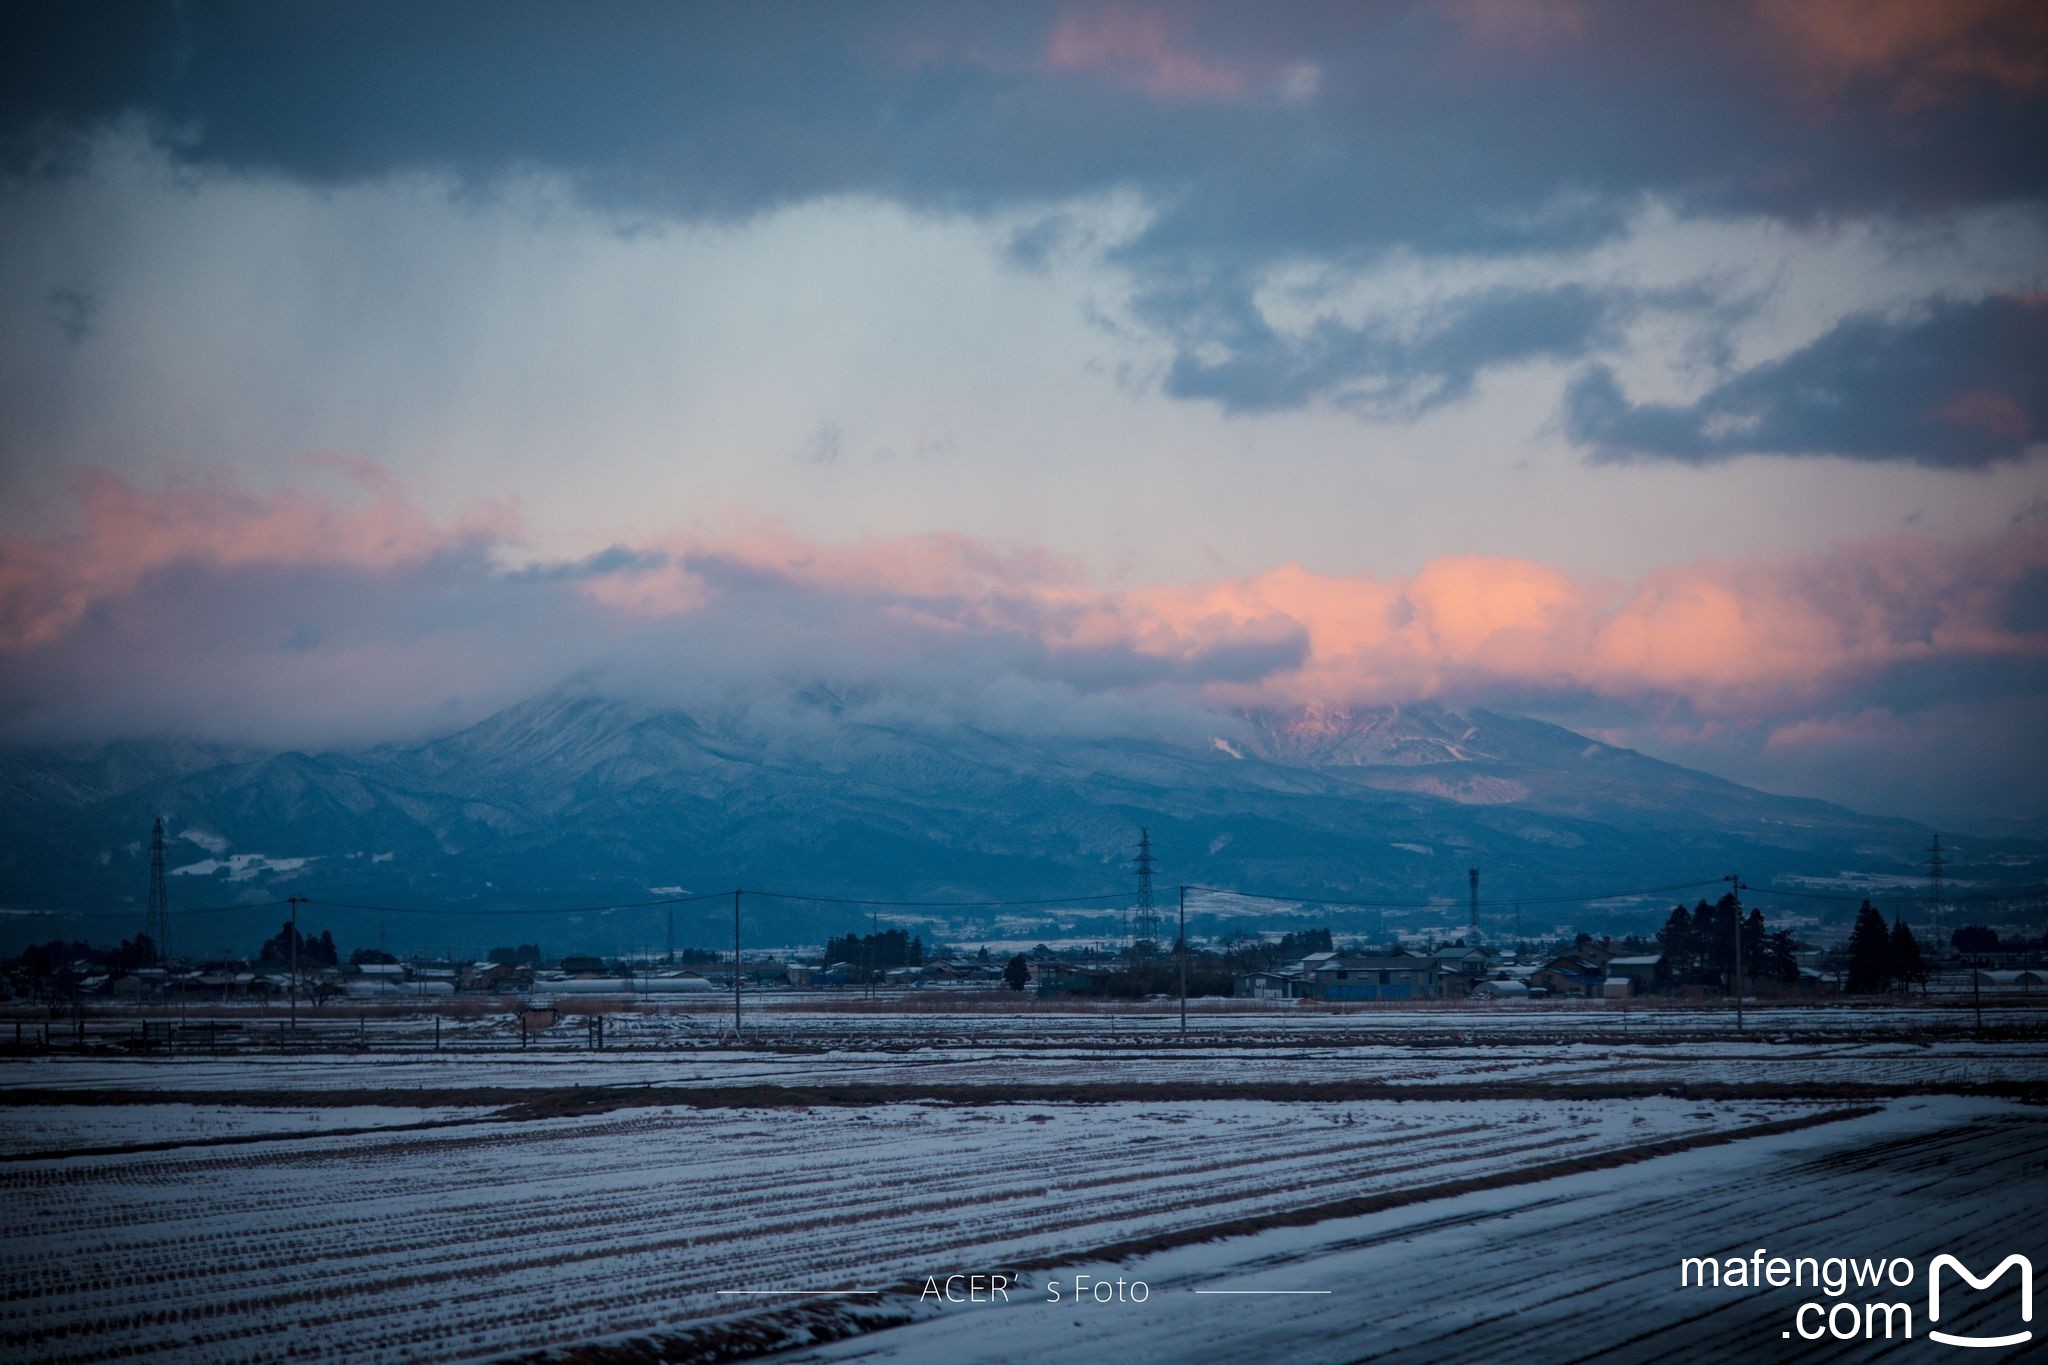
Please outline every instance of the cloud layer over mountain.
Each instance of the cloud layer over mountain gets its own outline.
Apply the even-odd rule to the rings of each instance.
[[[169,731],[295,745],[374,740],[444,728],[580,676],[619,693],[698,704],[830,684],[870,708],[947,709],[983,727],[1140,733],[1200,732],[1206,708],[1436,699],[1596,719],[1601,733],[1662,750],[1713,752],[1737,775],[1821,749],[1851,770],[1958,703],[1981,715],[2038,706],[2048,652],[2048,520],[2036,510],[1997,535],[1959,544],[1902,533],[1766,563],[1700,559],[1626,582],[1588,581],[1526,559],[1444,555],[1408,576],[1328,575],[1289,565],[1247,578],[1098,589],[1057,555],[945,535],[816,545],[766,525],[720,532],[696,529],[566,562],[521,558],[516,515],[504,508],[443,522],[418,509],[400,481],[362,462],[324,461],[338,487],[258,493],[215,474],[155,489],[89,474],[43,530],[0,545],[0,652],[9,662],[1,698],[14,739]]]

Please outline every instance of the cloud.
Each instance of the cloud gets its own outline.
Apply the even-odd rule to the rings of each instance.
[[[1903,318],[1865,315],[1848,318],[1794,353],[1737,374],[1689,404],[1631,403],[1611,371],[1597,366],[1574,382],[1565,399],[1565,426],[1572,439],[1608,460],[1653,459],[1710,462],[1754,452],[1910,461],[1932,467],[1973,468],[2026,457],[2048,433],[2048,297],[1996,295],[1971,302],[1940,301]]]
[[[542,4],[308,10],[200,2],[174,8],[33,6],[16,14],[0,80],[0,136],[16,166],[75,166],[61,150],[123,118],[141,119],[187,164],[339,183],[432,171],[480,186],[542,168],[625,214],[730,219],[821,196],[866,192],[926,207],[997,207],[1147,185],[1173,203],[1142,249],[1162,264],[1193,248],[1212,261],[1397,246],[1557,243],[1612,230],[1643,195],[1658,194],[1703,211],[1765,211],[1792,219],[2006,201],[2039,196],[2041,21],[2026,0],[1975,0],[1944,6],[1865,0],[1794,6],[1649,7],[1590,3],[1295,7],[1022,4],[995,10],[909,4],[822,8],[794,26],[747,7],[616,7],[585,15]],[[1819,72],[1840,83],[1835,116],[1815,120],[1799,104]],[[1940,102],[1900,101],[1895,86],[1940,77]],[[497,35],[487,61],[472,46],[482,26]],[[1586,211],[1560,216],[1554,206],[1576,196]]]
[[[1070,9],[1057,21],[1046,47],[1046,63],[1053,71],[1090,73],[1135,88],[1156,99],[1170,101],[1233,100],[1244,96],[1248,83],[1245,73],[1219,60],[1196,53],[1185,46],[1185,22],[1168,10],[1119,5]]]
[[[0,731],[16,741],[170,731],[294,745],[368,741],[445,729],[572,679],[693,706],[767,705],[772,697],[823,685],[885,711],[996,727],[1063,727],[1146,734],[1213,727],[1215,707],[1439,701],[1537,710],[1670,751],[1793,772],[1854,747],[1865,766],[1894,733],[1927,745],[1927,714],[1965,715],[1972,699],[2006,711],[2048,698],[2048,632],[2041,629],[2040,585],[2048,575],[2048,522],[2029,517],[1992,536],[1950,541],[1903,532],[1777,561],[1681,563],[1628,582],[1589,580],[1532,559],[1441,555],[1410,575],[1326,574],[1287,564],[1250,577],[1102,589],[1057,555],[942,534],[818,545],[765,525],[617,547],[574,561],[510,564],[517,528],[503,513],[441,523],[412,510],[401,486],[350,463],[339,492],[256,492],[205,475],[149,490],[103,475],[81,480],[50,531],[1,543]]]
[[[1809,97],[1828,104],[1856,85],[1877,85],[1890,91],[1894,104],[1903,109],[1926,107],[1982,86],[2021,96],[2048,86],[2048,14],[2029,0],[1951,0],[1937,5],[1908,0],[1812,0],[1794,5],[1760,3],[1756,9],[1769,29],[1782,36],[1807,74]]]
[[[1322,401],[1377,414],[1420,412],[1466,398],[1482,370],[1535,359],[1577,359],[1596,346],[1616,344],[1620,320],[1635,311],[1635,301],[1625,293],[1605,293],[1575,285],[1544,289],[1491,287],[1445,302],[1418,331],[1375,319],[1354,326],[1324,317],[1294,336],[1276,333],[1247,298],[1218,318],[1213,297],[1170,302],[1154,297],[1143,309],[1183,346],[1166,374],[1165,389],[1176,397],[1210,399],[1232,412],[1268,411]]]
[[[375,464],[339,455],[308,456],[300,466],[338,475],[356,496],[340,500],[293,488],[266,494],[251,491],[217,472],[199,471],[145,491],[106,471],[86,469],[72,477],[65,507],[46,511],[51,529],[0,540],[0,650],[16,650],[55,640],[101,604],[128,596],[150,577],[194,563],[210,568],[336,566],[377,570],[412,564],[500,537],[509,527],[509,508],[488,506],[461,523],[439,523],[418,511],[395,480]]]

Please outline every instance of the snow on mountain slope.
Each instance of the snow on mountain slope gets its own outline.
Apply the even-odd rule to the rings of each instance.
[[[0,895],[19,904],[139,904],[146,882],[146,831],[155,815],[225,870],[254,866],[236,854],[263,854],[257,875],[179,878],[186,904],[306,893],[366,901],[474,905],[643,899],[645,886],[793,888],[904,898],[980,899],[1090,893],[1127,884],[1137,829],[1150,828],[1165,880],[1347,898],[1462,897],[1464,867],[1484,866],[1490,887],[1515,896],[1675,882],[1740,866],[1747,876],[1911,875],[1928,831],[1814,802],[1765,794],[1522,717],[1424,706],[1217,716],[1212,737],[1160,738],[998,733],[950,721],[913,722],[859,699],[815,688],[758,706],[689,713],[578,692],[552,692],[425,743],[321,754],[244,755],[197,769],[126,755],[137,780],[106,793],[46,780],[55,762],[46,752],[0,755],[0,812],[27,835],[0,853]],[[2016,842],[2003,851],[2013,878],[2034,877],[2039,845]]]

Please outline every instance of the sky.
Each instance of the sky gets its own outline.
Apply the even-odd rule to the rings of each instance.
[[[565,682],[692,699],[821,681],[887,707],[999,726],[1161,727],[1218,706],[1438,704],[1522,711],[1737,780],[1942,823],[2048,815],[2048,55],[2048,10],[2026,0],[1624,4],[1451,0],[1406,4],[184,4],[9,6],[0,44],[0,740],[45,744],[163,733],[301,748],[422,737]]]

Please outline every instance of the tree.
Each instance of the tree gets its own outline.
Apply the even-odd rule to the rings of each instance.
[[[131,971],[141,968],[156,965],[158,958],[157,946],[147,933],[139,933],[132,939],[123,940],[115,950],[105,956],[106,965],[115,970]]]
[[[1011,958],[1004,968],[1003,979],[1010,990],[1022,992],[1030,980],[1030,963],[1023,953],[1018,953]]]
[[[1657,936],[1658,945],[1665,959],[1667,969],[1676,976],[1689,972],[1696,966],[1697,953],[1692,932],[1692,918],[1682,904],[1675,907]]]
[[[1794,937],[1789,930],[1779,930],[1770,934],[1766,954],[1766,976],[1783,982],[1792,983],[1799,981],[1799,965],[1795,954],[1796,946]]]
[[[1880,914],[1866,898],[1859,909],[1848,943],[1848,970],[1845,990],[1852,994],[1881,993],[1889,987],[1892,968],[1891,935]]]
[[[1895,916],[1889,942],[1892,976],[1902,989],[1918,983],[1924,989],[1928,974],[1921,950],[1909,926],[1899,917]]]
[[[1958,928],[1951,935],[1951,946],[1960,953],[1972,954],[1999,952],[2000,940],[1996,930],[1986,926],[1972,925]]]
[[[1742,924],[1741,936],[1742,970],[1746,980],[1752,982],[1764,979],[1768,970],[1768,932],[1765,920],[1760,908],[1753,908]]]
[[[1740,909],[1736,896],[1731,891],[1711,906],[1703,900],[1696,905],[1691,916],[1690,933],[1695,968],[1723,984],[1724,990],[1732,990],[1737,929]]]
[[[257,960],[264,963],[288,963],[292,961],[295,935],[300,954],[300,960],[304,961],[305,938],[298,934],[288,919],[282,925],[278,934],[262,943]]]

